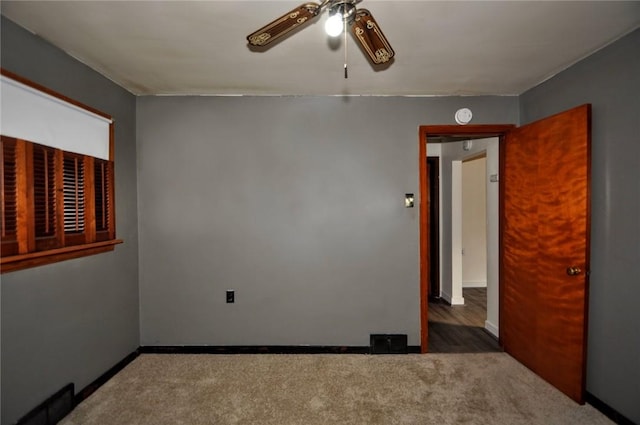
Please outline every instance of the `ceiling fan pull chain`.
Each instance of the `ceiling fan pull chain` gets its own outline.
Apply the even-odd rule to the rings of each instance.
[[[344,78],[346,79],[348,78],[347,57],[347,20],[343,18],[344,32]]]

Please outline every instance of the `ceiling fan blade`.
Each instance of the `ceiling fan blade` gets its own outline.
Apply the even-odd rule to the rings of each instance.
[[[313,18],[317,16],[320,10],[320,5],[316,3],[305,3],[276,19],[262,28],[247,36],[248,43],[254,46],[263,46],[279,38],[309,22]]]
[[[370,12],[366,9],[358,9],[357,14],[351,27],[352,34],[356,40],[367,54],[371,62],[376,65],[386,63],[394,57],[395,53]]]

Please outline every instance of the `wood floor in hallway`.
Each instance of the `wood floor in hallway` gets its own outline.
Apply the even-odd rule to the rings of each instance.
[[[429,302],[429,342],[428,351],[432,353],[465,353],[488,352],[498,352],[502,351],[496,339],[484,329],[484,325],[486,317],[486,288],[467,288],[462,290],[466,305],[452,306],[441,300]]]

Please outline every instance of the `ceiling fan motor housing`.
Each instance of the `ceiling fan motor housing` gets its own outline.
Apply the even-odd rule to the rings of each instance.
[[[350,24],[352,23],[355,17],[356,9],[356,0],[334,0],[329,7],[329,15],[341,14],[343,20]]]

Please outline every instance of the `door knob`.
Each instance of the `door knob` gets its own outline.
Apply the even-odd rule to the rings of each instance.
[[[571,266],[573,267],[568,267],[566,270],[567,275],[572,276],[574,276],[579,275],[582,271],[579,267],[575,266]]]

